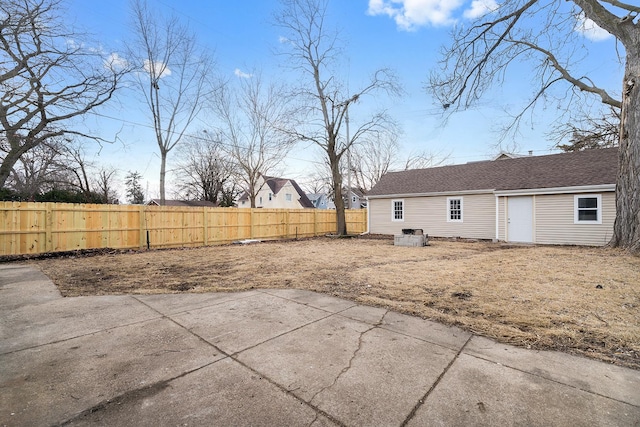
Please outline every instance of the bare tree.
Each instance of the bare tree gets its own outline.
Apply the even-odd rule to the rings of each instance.
[[[445,108],[456,110],[468,107],[475,103],[492,84],[500,81],[510,64],[520,59],[534,62],[537,82],[526,110],[553,93],[552,88],[562,85],[571,89],[556,101],[572,103],[580,96],[592,96],[604,104],[620,111],[619,173],[616,188],[616,217],[613,236],[609,245],[626,248],[635,253],[640,251],[640,173],[640,49],[640,27],[638,21],[640,6],[617,0],[506,0],[468,26],[460,26],[454,31],[452,44],[444,51],[441,70],[432,74],[429,86]],[[621,99],[608,89],[576,71],[576,54],[585,55],[578,28],[588,20],[614,36],[625,51],[625,70],[621,90]]]
[[[211,55],[198,47],[194,34],[175,17],[164,19],[153,12],[145,0],[133,0],[132,7],[134,22],[134,40],[129,49],[129,56],[137,68],[137,84],[144,97],[152,119],[156,142],[159,148],[161,160],[160,177],[160,198],[163,203],[165,198],[166,169],[167,155],[182,139],[189,127],[201,111],[204,100],[212,87],[210,78],[213,68],[213,60]]]
[[[382,132],[377,132],[366,136],[358,143],[353,145],[351,149],[351,160],[350,164],[356,187],[365,193],[369,191],[379,180],[386,173],[393,168],[394,164],[397,160],[399,151],[399,145],[396,133]]]
[[[106,204],[119,204],[118,193],[115,187],[115,182],[117,178],[117,170],[109,167],[101,167],[97,175],[94,179],[94,192],[99,195],[102,202]]]
[[[90,178],[91,172],[90,170],[96,166],[91,161],[87,160],[83,145],[76,142],[60,149],[62,157],[60,163],[64,165],[66,176],[63,182],[85,196],[87,200],[92,199],[92,184]]]
[[[4,187],[13,167],[21,156],[38,146],[53,138],[64,135],[73,135],[102,140],[72,128],[72,121],[104,104],[113,96],[126,70],[118,59],[117,55],[111,55],[107,60],[99,51],[85,47],[81,41],[82,35],[69,29],[60,16],[64,13],[58,0],[3,0],[0,4],[0,139],[5,150],[0,167],[0,188]]]
[[[401,169],[404,170],[425,168],[438,166],[444,163],[449,156],[427,151],[410,152],[405,159],[401,157],[397,131],[372,133],[352,146],[351,157],[351,172],[355,180],[355,186],[365,194],[374,187],[383,175],[390,171]]]
[[[234,177],[237,173],[237,164],[232,157],[228,156],[221,144],[212,132],[203,131],[201,135],[191,135],[186,138],[183,151],[179,154],[180,159],[177,168],[179,193],[188,199],[207,200],[217,205],[221,200],[225,187],[232,183]]]
[[[332,184],[337,213],[336,218],[337,234],[342,235],[347,234],[344,203],[342,195],[343,178],[340,167],[341,160],[353,143],[369,132],[383,127],[386,122],[386,114],[377,114],[356,127],[348,139],[339,137],[348,121],[348,112],[361,98],[382,91],[391,94],[399,94],[400,90],[395,77],[390,69],[380,69],[373,73],[369,81],[358,90],[351,92],[347,90],[342,77],[338,75],[335,68],[340,52],[338,35],[328,29],[325,20],[329,0],[281,0],[282,8],[275,17],[275,24],[285,32],[283,45],[288,49],[284,53],[290,66],[303,73],[306,84],[299,88],[295,95],[301,104],[301,111],[305,114],[304,127],[300,126],[294,133],[298,139],[312,142],[323,150],[326,155],[331,171]]]
[[[445,154],[442,152],[433,152],[424,150],[422,151],[416,151],[410,152],[406,158],[402,167],[403,170],[417,169],[421,169],[440,166],[449,160],[450,154]]]
[[[229,154],[234,160],[238,169],[238,181],[243,183],[248,193],[252,208],[255,207],[256,195],[260,189],[260,176],[269,174],[280,165],[292,146],[294,141],[290,134],[282,131],[287,128],[292,113],[287,109],[287,103],[283,102],[284,94],[282,87],[275,84],[265,85],[259,73],[253,73],[250,78],[240,78],[239,87],[232,93],[232,86],[228,84],[218,90],[213,101],[213,108],[221,123],[218,137]]]
[[[15,192],[21,199],[34,200],[46,193],[54,191],[72,193],[74,200],[88,202],[113,203],[118,199],[113,183],[116,173],[115,169],[104,169],[96,170],[95,163],[87,160],[82,146],[79,142],[63,137],[52,138],[23,154],[12,169],[11,174],[6,183],[6,188]]]
[[[62,145],[59,138],[53,138],[35,147],[22,155],[12,168],[11,173],[5,184],[5,188],[12,190],[22,198],[28,200],[35,200],[36,196],[44,193],[56,187],[57,183],[64,181],[64,176],[66,176],[66,169],[60,160],[61,156],[60,146]]]
[[[619,134],[620,126],[620,110],[611,107],[609,111],[597,117],[594,117],[586,115],[584,119],[576,123],[568,123],[554,130],[552,134],[558,142],[556,146],[566,152],[590,149],[614,147],[618,146],[620,138]],[[568,140],[568,144],[564,142]]]

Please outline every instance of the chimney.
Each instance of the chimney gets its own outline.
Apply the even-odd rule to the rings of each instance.
[[[528,153],[529,156],[533,156],[533,150],[529,150]]]

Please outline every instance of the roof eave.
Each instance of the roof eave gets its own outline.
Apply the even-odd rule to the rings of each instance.
[[[494,193],[498,196],[536,195],[555,194],[586,193],[615,191],[617,185],[613,184],[600,184],[596,185],[574,186],[548,188],[528,189],[506,190],[496,190]]]
[[[533,195],[583,193],[607,191],[615,191],[616,184],[602,184],[598,185],[576,186],[563,187],[526,189],[504,190],[486,189],[480,190],[458,191],[433,192],[419,193],[403,193],[379,195],[371,195],[365,197],[368,199],[408,198],[415,197],[430,197],[437,196],[487,194],[494,194],[498,196]]]
[[[456,191],[436,192],[414,193],[403,193],[380,195],[366,195],[365,198],[368,199],[379,199],[411,197],[428,197],[432,196],[453,195],[461,195],[484,194],[493,194],[494,189],[483,189],[481,190],[470,190]]]

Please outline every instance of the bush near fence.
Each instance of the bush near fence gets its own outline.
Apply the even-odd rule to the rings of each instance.
[[[246,239],[277,239],[318,236],[336,232],[336,212],[332,210],[302,209],[294,210],[274,209],[220,208],[196,207],[175,207],[132,205],[77,204],[22,202],[0,202],[0,255],[19,255],[101,248],[126,249],[141,249],[147,247],[147,240],[150,248],[191,247],[223,244]],[[348,232],[353,234],[365,232],[367,228],[367,210],[346,210]]]

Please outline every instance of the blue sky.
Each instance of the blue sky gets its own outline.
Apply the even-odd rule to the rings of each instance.
[[[513,67],[503,86],[495,88],[474,110],[456,114],[443,124],[439,109],[424,89],[429,71],[435,66],[440,46],[447,43],[451,24],[464,22],[469,13],[494,3],[490,0],[332,0],[329,12],[329,23],[339,28],[345,49],[344,79],[348,79],[350,87],[355,88],[377,69],[387,67],[394,68],[406,93],[400,98],[369,98],[350,110],[354,122],[376,108],[386,108],[402,127],[401,146],[404,154],[424,150],[450,155],[447,163],[461,163],[489,158],[496,153],[496,125],[507,119],[504,110],[514,110],[526,100],[530,90],[526,65]],[[149,5],[166,14],[176,13],[196,33],[200,44],[214,50],[217,63],[216,73],[232,79],[236,70],[247,72],[259,68],[265,78],[276,79],[288,75],[283,69],[282,58],[272,54],[278,43],[279,31],[271,23],[271,16],[278,6],[277,0],[211,0],[207,1],[148,0]],[[129,169],[141,172],[148,183],[149,197],[157,197],[159,163],[158,149],[145,116],[145,105],[124,92],[115,103],[100,113],[115,119],[89,115],[85,120],[86,127],[110,140],[117,131],[121,143],[103,146],[95,158],[96,162],[117,167],[121,180]],[[67,0],[69,20],[92,34],[93,40],[111,50],[119,50],[130,36],[129,0]],[[589,58],[583,71],[597,78],[596,82],[616,93],[623,73],[615,55],[614,40],[594,33],[584,40],[589,45]],[[545,139],[549,118],[557,114],[552,105],[538,111],[533,124],[524,127],[517,141],[520,152],[548,153],[553,143]],[[283,175],[305,183],[309,171],[313,169],[322,154],[301,146],[294,150],[283,164]],[[206,116],[193,126],[195,131],[214,124],[212,118]],[[175,158],[175,152],[170,152],[169,163]]]

